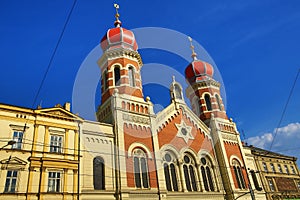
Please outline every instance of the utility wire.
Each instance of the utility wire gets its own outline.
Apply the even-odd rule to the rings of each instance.
[[[272,148],[276,137],[278,133],[278,130],[282,122],[284,116],[286,112],[287,107],[289,103],[291,97],[293,93],[296,83],[297,82],[300,71],[300,68],[299,68],[295,79],[290,92],[286,103],[285,105],[282,113],[278,124],[276,129],[275,130],[274,136],[271,143],[269,150],[271,151]]]
[[[70,19],[72,13],[76,4],[77,0],[74,0],[70,11],[65,22],[62,30],[55,47],[53,52],[51,56],[45,72],[43,77],[36,94],[34,98],[34,99],[33,103],[31,107],[34,108],[34,106],[36,103],[37,99],[44,84],[44,83],[49,71],[54,59],[56,53],[63,36],[68,23]]]

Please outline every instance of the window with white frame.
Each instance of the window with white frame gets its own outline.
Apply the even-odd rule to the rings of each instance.
[[[49,172],[48,175],[48,192],[60,192],[61,180],[61,172]]]
[[[166,187],[168,191],[178,191],[178,185],[177,172],[176,174],[177,169],[175,156],[168,152],[164,155],[163,159],[164,163],[163,165],[164,167],[164,171],[165,177]]]
[[[290,166],[291,170],[293,174],[297,174],[296,173],[294,166]]]
[[[281,173],[283,173],[282,168],[280,164],[278,164],[278,171]]]
[[[104,159],[101,157],[98,156],[94,158],[93,163],[93,177],[94,189],[97,190],[104,190],[105,188],[105,170]]]
[[[287,174],[289,174],[289,170],[287,165],[284,165],[285,170]]]
[[[7,173],[5,185],[4,192],[9,193],[14,193],[16,191],[16,187],[17,181],[18,171],[14,170],[11,170],[7,171]]]
[[[268,179],[268,183],[269,185],[270,191],[275,191],[275,189],[274,184],[272,179]]]
[[[208,191],[215,191],[214,182],[214,174],[213,167],[211,163],[209,158],[207,157],[203,157],[199,160],[201,161],[201,166],[200,168],[205,190]]]
[[[267,165],[265,162],[262,162],[263,167],[265,172],[268,172]]]
[[[212,106],[210,96],[209,94],[205,94],[204,97],[206,105],[206,107],[207,111],[211,111],[212,110]]]
[[[13,139],[16,143],[12,145],[12,148],[15,149],[20,149],[22,148],[23,132],[21,131],[14,131],[13,134]]]
[[[148,171],[147,159],[146,155],[144,151],[140,149],[135,149],[133,152],[134,170],[135,186],[138,188],[149,188],[149,184]]]
[[[273,173],[277,172],[275,171],[275,167],[273,163],[270,163],[270,166]]]
[[[238,188],[243,189],[247,188],[246,187],[245,181],[242,170],[241,165],[238,160],[234,159],[232,163],[233,167],[233,169],[234,173]]]
[[[187,190],[190,191],[196,191],[198,190],[197,183],[197,176],[196,163],[192,156],[188,154],[186,154],[183,159],[184,162],[183,167],[185,181]]]
[[[59,135],[51,135],[50,138],[50,152],[62,153],[63,137]]]
[[[131,87],[135,87],[135,72],[133,67],[131,66],[130,66],[128,71],[129,83],[129,84]]]
[[[114,71],[114,85],[116,86],[120,86],[121,80],[120,82],[121,78],[120,71],[120,66],[116,65],[118,66],[115,66]]]

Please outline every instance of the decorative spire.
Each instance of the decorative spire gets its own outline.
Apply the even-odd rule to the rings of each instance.
[[[118,12],[119,6],[119,5],[115,3],[114,6],[116,10],[116,14],[115,15],[116,21],[114,23],[115,27],[120,27],[122,23],[121,22],[119,19],[120,15]]]
[[[173,83],[175,83],[175,76],[173,74],[172,79]]]
[[[194,61],[197,60],[197,55],[194,49],[194,47],[192,43],[192,39],[193,38],[189,37],[188,38],[190,42],[190,47],[192,51],[191,57],[192,57]]]

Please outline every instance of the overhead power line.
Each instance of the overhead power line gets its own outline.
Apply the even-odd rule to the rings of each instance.
[[[70,19],[72,13],[76,4],[77,0],[74,0],[73,3],[73,4],[65,22],[62,30],[55,47],[53,52],[48,63],[46,70],[44,74],[41,82],[37,91],[36,95],[35,95],[33,103],[31,107],[34,108],[34,107],[36,103],[41,90],[44,84],[46,78],[53,62],[54,58],[60,43],[61,43],[62,38],[66,29],[68,23]]]
[[[283,118],[286,112],[287,108],[288,105],[292,95],[297,81],[299,76],[300,70],[300,68],[299,68],[293,84],[290,92],[286,103],[285,105],[279,121],[277,126],[275,130],[274,136],[271,143],[269,150],[271,151],[272,148],[276,137],[278,133],[278,130],[281,125]]]

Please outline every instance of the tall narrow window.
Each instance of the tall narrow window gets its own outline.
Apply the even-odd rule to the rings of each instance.
[[[184,158],[184,162],[183,167],[185,180],[186,184],[186,187],[188,191],[197,191],[197,183],[196,176],[195,163],[194,159],[192,159],[189,155],[185,155]]]
[[[11,170],[7,171],[7,173],[5,185],[4,192],[8,192],[7,193],[9,192],[14,193],[16,190],[16,185],[17,181],[18,171],[9,171]]]
[[[120,70],[119,66],[116,66],[114,69],[114,82],[115,86],[119,86],[120,84]]]
[[[14,131],[13,136],[13,140],[17,142],[11,146],[13,147],[11,148],[16,149],[20,149],[22,148],[23,132],[21,131]]]
[[[205,98],[206,105],[207,111],[211,111],[212,109],[211,101],[210,96],[209,94],[205,94],[204,98]]]
[[[147,164],[146,155],[141,149],[137,149],[133,151],[134,156],[134,160],[133,158],[134,164],[134,172],[135,184],[137,188],[149,188],[148,172],[148,168]]]
[[[174,156],[169,153],[166,153],[164,157],[164,170],[166,186],[168,191],[178,191],[178,185],[177,180],[176,169],[174,163],[175,163],[175,159]]]
[[[204,189],[207,191],[215,191],[214,182],[213,172],[212,165],[209,159],[204,157],[203,157],[200,159],[201,163],[201,173],[203,181]]]
[[[133,67],[129,67],[128,74],[129,80],[129,84],[131,87],[135,87],[135,77],[134,68]]]
[[[105,167],[103,158],[99,157],[95,157],[93,161],[93,177],[94,189],[97,190],[104,190],[105,188]]]
[[[244,178],[241,167],[240,163],[236,160],[233,160],[233,168],[235,176],[235,180],[236,180],[238,188],[243,189],[247,188],[246,187],[246,186]]]
[[[282,168],[280,164],[278,164],[278,171],[281,173],[283,173]]]
[[[48,175],[48,192],[60,192],[61,177],[61,173],[59,172],[49,172]]]
[[[273,173],[277,172],[275,171],[275,167],[273,163],[270,163],[270,166]]]
[[[58,135],[51,135],[50,138],[50,152],[62,153],[62,147],[63,137]]]
[[[292,166],[290,166],[291,168],[292,173],[295,174],[296,174],[295,168]]]
[[[219,96],[218,94],[215,94],[215,98],[217,102],[219,110],[222,111],[222,108]]]
[[[268,179],[268,183],[269,185],[270,191],[275,191],[275,189],[274,184],[272,179]]]
[[[284,165],[285,170],[287,174],[289,174],[289,170],[287,165]]]
[[[252,179],[254,183],[255,189],[259,191],[263,190],[262,189],[259,185],[259,184],[256,174],[254,170],[252,170],[250,171]]]
[[[265,172],[268,172],[267,165],[265,162],[262,162],[263,167]]]

